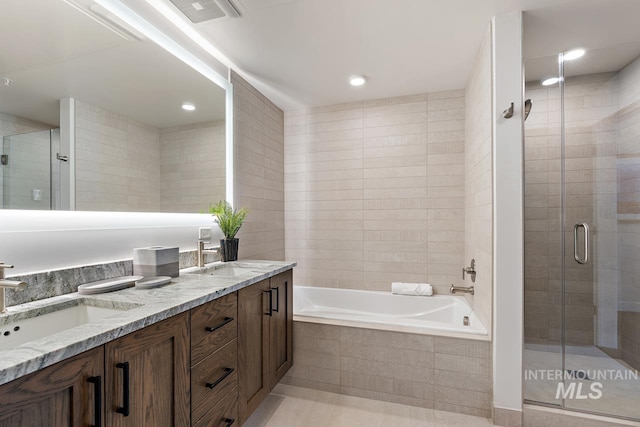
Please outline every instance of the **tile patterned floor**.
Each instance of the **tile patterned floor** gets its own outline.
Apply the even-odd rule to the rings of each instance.
[[[278,384],[243,427],[378,427],[386,426],[403,427],[484,427],[493,425],[490,420],[477,417],[427,409],[336,394],[281,384]]]

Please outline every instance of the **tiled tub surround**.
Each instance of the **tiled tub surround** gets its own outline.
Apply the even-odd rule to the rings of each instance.
[[[6,298],[7,306],[11,306],[76,292],[79,285],[100,280],[133,274],[133,260],[123,260],[86,266],[74,267],[51,271],[23,275],[9,276],[9,279],[22,281],[28,284],[26,288],[18,291],[10,289],[6,289]],[[197,265],[197,250],[181,252],[179,256],[179,268],[183,269]],[[220,254],[206,254],[206,262],[220,261]],[[10,274],[11,269],[6,272]]]
[[[486,341],[341,326],[305,322],[294,320],[294,365],[282,382],[292,385],[385,401],[480,416],[487,418],[491,416],[492,393],[490,341]]]
[[[316,108],[285,114],[285,182],[286,258],[300,261],[297,283],[314,286],[374,290],[388,290],[392,281],[428,282],[435,286],[436,293],[447,293],[450,283],[460,284],[460,269],[464,266],[465,211],[464,188],[465,159],[464,152],[465,127],[464,90],[365,101]]]
[[[161,288],[150,290],[141,290],[133,288],[111,293],[85,297],[74,293],[37,301],[9,309],[9,314],[0,315],[0,320],[17,313],[38,308],[44,313],[51,304],[77,299],[92,300],[94,306],[120,308],[125,304],[139,304],[140,308],[133,308],[102,319],[98,322],[88,323],[17,347],[11,350],[0,351],[0,385],[27,374],[93,348],[157,322],[188,310],[290,269],[297,265],[292,262],[260,261],[252,261],[238,263],[251,263],[252,271],[236,278],[198,274],[187,274],[197,269],[181,271],[181,276],[174,279],[172,284]]]

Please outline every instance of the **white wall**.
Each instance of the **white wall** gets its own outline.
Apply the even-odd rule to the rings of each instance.
[[[493,62],[494,166],[494,311],[493,336],[494,407],[518,411],[522,409],[523,299],[523,130],[522,122],[523,96],[522,47],[522,16],[520,12],[495,17],[493,21]],[[515,113],[511,119],[503,119],[502,112],[512,101],[515,106]]]

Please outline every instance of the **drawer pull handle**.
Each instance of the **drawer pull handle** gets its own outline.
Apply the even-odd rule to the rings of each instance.
[[[235,420],[236,419],[227,418],[223,420],[226,424],[225,427],[229,427],[234,424]]]
[[[130,377],[129,362],[125,362],[123,363],[117,363],[116,367],[123,370],[123,406],[116,409],[116,412],[121,414],[125,417],[128,417],[130,412]]]
[[[263,292],[270,294],[269,295],[269,311],[266,313],[265,314],[269,316],[273,316],[273,311],[274,313],[273,306],[273,289],[270,289]]]
[[[93,427],[101,427],[102,415],[102,387],[101,376],[92,376],[87,379],[88,382],[94,385],[94,411],[95,423]]]
[[[272,288],[272,289],[276,291],[276,306],[277,307],[273,308],[273,312],[279,312],[279,285],[278,287]],[[285,285],[286,287],[286,283],[285,281]]]
[[[234,368],[225,368],[225,373],[213,383],[206,383],[206,387],[210,389],[214,388],[227,378],[230,375],[234,372]]]
[[[231,317],[225,317],[223,321],[219,324],[213,327],[207,327],[204,329],[208,332],[213,332],[221,328],[235,319]]]

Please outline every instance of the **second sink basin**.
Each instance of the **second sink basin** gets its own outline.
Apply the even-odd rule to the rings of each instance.
[[[242,262],[241,263],[227,264],[221,264],[203,268],[189,273],[190,274],[208,275],[226,277],[238,277],[246,274],[257,273],[256,269],[263,267],[259,264],[255,264]]]
[[[71,300],[40,307],[22,312],[16,313],[0,318],[0,350],[8,350],[29,342],[42,338],[82,325],[94,322],[115,314],[142,306],[134,303],[126,303],[117,308],[110,308],[97,306],[95,301],[85,298],[80,298],[75,300]]]

